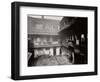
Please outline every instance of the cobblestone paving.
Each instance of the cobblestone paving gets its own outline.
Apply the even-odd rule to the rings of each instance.
[[[37,66],[49,66],[62,65],[68,65],[73,64],[68,60],[67,56],[53,56],[51,57],[47,56],[43,56],[39,58],[38,59],[35,64]]]

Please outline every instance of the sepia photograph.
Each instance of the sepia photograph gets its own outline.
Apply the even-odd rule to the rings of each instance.
[[[28,33],[27,37],[28,47],[27,60],[29,68],[31,66],[47,66],[64,65],[72,65],[88,64],[88,55],[87,51],[88,37],[87,27],[88,21],[87,17],[76,17],[62,16],[58,16],[42,15],[38,15],[28,14],[27,17],[27,23],[28,23],[27,27]]]
[[[12,71],[11,75],[12,79],[19,80],[31,79],[52,78],[80,76],[95,75],[97,75],[97,7],[89,6],[71,5],[51,4],[40,3],[22,2],[13,2],[12,5],[12,51],[11,62],[12,60],[11,67]]]

